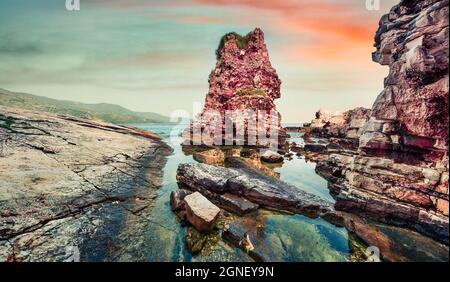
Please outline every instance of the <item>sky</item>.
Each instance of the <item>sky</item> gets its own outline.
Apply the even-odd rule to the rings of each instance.
[[[65,0],[0,0],[0,87],[11,91],[24,92],[54,98],[89,103],[111,103],[121,105],[134,111],[157,112],[168,116],[176,110],[192,111],[193,102],[203,102],[208,90],[208,75],[215,65],[215,51],[222,35],[232,31],[245,34],[257,27],[263,29],[272,65],[282,81],[281,96],[276,103],[284,122],[302,122],[311,120],[317,110],[321,108],[333,111],[342,111],[359,106],[370,107],[383,88],[383,80],[389,69],[371,61],[373,39],[380,17],[399,1],[380,0],[380,10],[367,10],[365,0],[157,0],[80,0],[80,11],[66,11]]]

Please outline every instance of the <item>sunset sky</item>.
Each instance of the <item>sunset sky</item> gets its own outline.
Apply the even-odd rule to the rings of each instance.
[[[371,61],[374,34],[380,17],[399,1],[382,0],[379,12],[366,10],[365,0],[239,0],[81,0],[81,11],[70,12],[65,9],[65,0],[1,0],[0,8],[0,88],[50,97],[89,103],[104,102],[118,104],[136,111],[151,111],[169,115],[176,109],[192,110],[192,102],[203,101],[208,89],[208,76],[215,63],[215,50],[222,35],[231,31],[245,34],[257,27],[263,28],[272,64],[282,81],[282,95],[277,104],[285,122],[301,122],[311,120],[316,109],[343,110],[358,106],[370,107],[383,87],[383,79],[387,74],[387,68]]]

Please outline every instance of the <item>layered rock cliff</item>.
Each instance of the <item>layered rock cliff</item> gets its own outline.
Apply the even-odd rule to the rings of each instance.
[[[275,70],[271,65],[267,49],[264,40],[264,34],[261,29],[257,28],[245,36],[233,32],[225,35],[221,38],[218,49],[216,50],[217,62],[209,77],[209,91],[206,97],[203,111],[197,118],[197,123],[210,112],[221,113],[222,132],[225,133],[224,127],[226,122],[225,117],[226,111],[234,111],[233,118],[235,123],[244,122],[246,131],[249,123],[244,120],[251,117],[248,114],[235,111],[244,110],[262,111],[268,115],[266,121],[258,120],[258,124],[263,127],[268,133],[270,116],[275,114],[277,119],[275,126],[276,126],[283,141],[285,137],[285,133],[281,126],[281,116],[276,110],[275,99],[280,98],[280,88],[281,82]],[[205,118],[200,126],[204,129],[206,125]],[[250,128],[250,131],[258,131],[254,128]]]
[[[373,54],[374,61],[384,65],[389,65],[389,74],[385,81],[385,87],[374,103],[369,121],[361,128],[358,153],[352,156],[341,154],[332,154],[328,160],[318,164],[317,170],[331,182],[330,187],[337,196],[336,208],[360,213],[377,220],[411,228],[428,235],[448,244],[449,220],[448,173],[448,131],[449,115],[448,108],[449,78],[448,73],[449,47],[448,32],[449,0],[431,0],[429,1],[402,1],[381,19],[375,38],[375,46],[377,50]]]
[[[372,109],[372,117],[366,128],[360,141],[362,150],[375,154],[379,151],[391,153],[395,152],[400,158],[401,152],[414,153],[418,160],[429,161],[439,161],[447,158],[448,146],[448,87],[449,78],[448,74],[449,54],[448,1],[444,0],[403,1],[392,9],[390,13],[382,17],[375,39],[376,52],[373,53],[373,61],[389,66],[389,74],[385,81],[385,88],[377,98]]]

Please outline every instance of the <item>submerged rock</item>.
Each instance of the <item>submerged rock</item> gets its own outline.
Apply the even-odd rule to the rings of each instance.
[[[186,196],[184,199],[186,210],[186,217],[189,222],[200,232],[205,233],[211,231],[215,225],[220,212],[219,208],[213,204],[199,192],[196,192]]]
[[[186,233],[185,239],[186,243],[186,245],[191,254],[195,255],[200,253],[208,242],[208,237],[204,234],[203,234],[198,231],[193,227],[188,227]]]

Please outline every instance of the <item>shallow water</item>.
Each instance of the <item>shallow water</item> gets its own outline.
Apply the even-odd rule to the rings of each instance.
[[[360,241],[356,245],[354,236],[350,235],[345,228],[335,226],[320,218],[312,219],[304,216],[280,213],[260,209],[256,212],[238,219],[237,221],[244,229],[253,231],[254,245],[263,255],[273,261],[349,261],[354,260],[355,245],[361,246]],[[176,171],[179,163],[195,162],[191,156],[184,154],[179,142],[171,143],[169,135],[174,126],[170,124],[142,124],[134,126],[149,130],[163,137],[166,142],[174,149],[173,154],[169,156],[164,171],[163,186],[159,189],[156,205],[152,211],[143,239],[145,248],[139,252],[144,252],[144,260],[149,261],[247,261],[251,260],[247,254],[221,240],[214,244],[208,253],[203,252],[199,255],[192,256],[185,245],[186,228],[182,226],[170,208],[169,199],[170,192],[178,188],[176,181]],[[281,167],[275,168],[281,179],[305,191],[319,196],[329,201],[334,202],[327,187],[327,181],[315,173],[315,163],[306,161],[305,158],[294,155],[292,160],[286,160]],[[301,132],[300,134],[292,134],[291,140],[299,144],[303,141]],[[408,249],[404,252],[416,252]],[[415,258],[420,261],[420,256]]]
[[[312,219],[299,215],[280,214],[268,211],[260,211],[246,217],[252,217],[257,221],[264,220],[263,237],[268,249],[272,250],[270,256],[275,261],[344,261],[349,260],[348,234],[345,228],[339,228],[321,219]],[[146,255],[147,261],[249,261],[248,255],[241,251],[222,242],[218,243],[212,252],[206,256],[198,255],[194,257],[190,254],[185,245],[184,238],[186,232],[170,209],[169,200],[170,191],[178,189],[176,182],[176,170],[179,163],[195,162],[191,156],[186,156],[179,145],[170,143],[169,134],[174,125],[154,124],[138,125],[138,127],[149,130],[162,136],[165,140],[174,150],[173,154],[169,157],[164,170],[164,178],[162,187],[158,192],[157,206],[152,210],[152,220],[161,224],[150,224],[145,235],[152,248]],[[294,156],[294,160],[286,162],[282,167],[276,169],[282,179],[306,191],[333,200],[329,195],[325,180],[314,173],[315,164],[306,162],[301,158]]]

